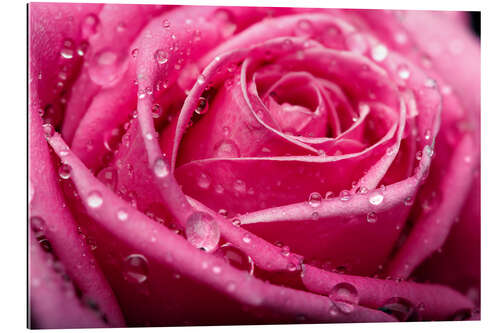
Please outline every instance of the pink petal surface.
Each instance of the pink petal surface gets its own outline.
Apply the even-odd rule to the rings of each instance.
[[[478,319],[479,291],[479,47],[466,29],[464,15],[456,13],[275,8],[108,5],[36,5],[30,7],[30,30],[44,37],[31,39],[30,98],[30,167],[30,214],[45,221],[42,246],[46,240],[85,300],[90,299],[111,326],[124,326],[122,311],[128,326],[421,320]],[[104,326],[76,297],[65,311],[68,326]],[[34,252],[35,273],[47,276],[49,289],[59,296],[57,268]],[[343,282],[356,290],[355,303],[343,305],[333,300],[332,291]],[[40,290],[33,296],[34,312],[47,317],[43,326],[57,326],[63,318],[41,311]],[[46,303],[50,310],[62,305],[63,296]],[[44,131],[57,157],[45,147]],[[402,318],[399,310],[407,308],[414,315]],[[31,222],[40,237],[38,218]],[[433,33],[439,21],[444,34]],[[41,122],[53,123],[60,135]],[[396,298],[401,305],[388,304]],[[56,29],[49,24],[54,16]]]
[[[127,288],[128,292],[117,293],[122,296],[121,303],[129,317],[129,325],[143,324],[158,325],[196,323],[200,324],[230,322],[245,322],[244,317],[228,316],[238,303],[246,305],[251,317],[256,316],[268,321],[285,322],[295,321],[301,316],[313,321],[328,322],[337,321],[392,321],[390,317],[382,312],[358,307],[349,315],[339,314],[333,317],[329,312],[330,301],[324,297],[286,288],[269,285],[250,277],[227,264],[218,258],[200,252],[182,239],[134,209],[95,179],[81,161],[71,152],[65,154],[60,152],[70,151],[57,133],[48,140],[55,151],[63,161],[72,167],[73,173],[72,179],[81,198],[84,198],[87,214],[112,238],[108,238],[114,251],[138,251],[148,262],[146,291],[142,290],[142,295],[146,294],[153,299],[148,302],[149,306],[139,305],[140,289],[135,293],[130,290],[131,286],[125,286],[115,283],[115,288]],[[119,206],[128,213],[126,219],[118,219]],[[211,308],[207,309],[203,299],[210,299]],[[119,278],[114,273],[109,276],[111,280]],[[167,318],[163,315],[166,311],[173,315]],[[188,294],[181,292],[187,288],[192,291]],[[252,307],[257,307],[258,314],[253,313]],[[207,288],[199,288],[200,284],[206,284]],[[175,280],[179,280],[180,287],[176,285]],[[96,196],[100,199],[98,204],[95,200]],[[268,313],[272,318],[265,318]]]

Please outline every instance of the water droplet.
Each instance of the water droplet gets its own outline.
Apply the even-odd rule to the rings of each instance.
[[[67,39],[65,41],[64,39],[62,50],[61,48],[60,55],[65,59],[72,59],[74,55],[74,48],[73,43],[71,40]]]
[[[317,221],[319,218],[319,213],[317,212],[313,212],[312,215],[312,220]]]
[[[45,221],[40,217],[38,216],[34,216],[30,218],[30,222],[31,228],[34,232],[35,233],[35,237],[40,237],[43,233],[45,231],[46,225]]]
[[[121,209],[119,210],[118,210],[117,214],[117,218],[121,221],[123,221],[127,220],[128,216],[128,214],[125,210]]]
[[[116,31],[119,33],[123,33],[125,31],[126,27],[125,23],[123,22],[119,22],[116,27]]]
[[[49,138],[53,136],[55,133],[55,131],[53,127],[50,123],[46,123],[42,125],[42,128],[45,135],[45,137]]]
[[[87,198],[87,203],[90,208],[98,208],[102,205],[103,201],[103,199],[100,193],[96,191],[94,191],[90,193]]]
[[[242,193],[246,192],[246,183],[242,180],[238,179],[234,182],[233,187],[236,192]]]
[[[409,196],[405,198],[404,201],[404,205],[407,206],[411,206],[413,204],[414,200],[412,196]]]
[[[134,58],[136,58],[138,54],[139,51],[138,48],[134,48],[131,52],[131,56]]]
[[[290,254],[290,250],[289,246],[286,246],[286,245],[282,247],[281,251],[281,255],[285,257],[288,257]]]
[[[380,192],[376,191],[371,194],[370,194],[369,198],[369,202],[373,205],[377,206],[381,204],[383,202],[384,196]]]
[[[146,259],[143,255],[139,254],[130,254],[125,260],[125,265],[124,269],[123,274],[124,279],[129,282],[142,284],[147,280],[148,276],[148,263]]]
[[[84,41],[80,43],[77,49],[77,54],[80,56],[84,56],[87,51],[89,44],[86,42]]]
[[[167,52],[166,51],[162,49],[158,49],[155,53],[154,55],[155,59],[158,63],[159,64],[163,64],[167,62],[168,60]]]
[[[398,67],[398,74],[400,78],[406,80],[410,77],[410,73],[408,65],[404,64],[400,64]]]
[[[97,33],[99,25],[99,21],[98,17],[94,14],[88,14],[84,19],[82,23],[82,32],[83,36],[87,38]]]
[[[236,158],[240,157],[240,151],[238,147],[234,141],[227,139],[223,140],[222,140],[214,147],[215,153],[215,157],[224,158]]]
[[[104,184],[109,188],[114,191],[116,187],[117,181],[117,170],[112,167],[107,167],[105,168],[104,168],[98,173],[97,178]]]
[[[312,192],[309,197],[308,202],[311,207],[316,208],[320,206],[321,202],[322,199],[320,194],[317,192]]]
[[[383,306],[378,309],[393,316],[394,316],[400,321],[415,321],[419,320],[419,314],[415,307],[409,300],[399,297],[393,297],[386,301]]]
[[[371,212],[367,214],[367,222],[369,223],[373,223],[377,222],[377,216],[375,212]]]
[[[165,19],[164,21],[163,19],[162,25],[165,29],[169,29],[170,28],[170,24],[169,20]]]
[[[200,75],[197,80],[198,84],[203,85],[201,84],[205,83],[206,79],[204,75]]]
[[[224,259],[225,262],[238,269],[247,272],[252,275],[254,271],[254,264],[252,259],[245,253],[241,250],[229,243],[226,243],[219,248],[214,254],[214,255]]]
[[[334,196],[334,192],[330,191],[329,191],[325,193],[325,199],[332,199]]]
[[[218,194],[222,194],[224,191],[224,187],[220,184],[216,184],[215,187],[215,192]]]
[[[347,201],[351,199],[351,193],[347,190],[342,190],[339,195],[341,201]]]
[[[425,87],[433,89],[437,87],[437,82],[433,79],[431,78],[429,78],[425,81],[424,85]]]
[[[211,181],[210,177],[204,173],[201,173],[199,177],[198,176],[198,181],[197,183],[199,187],[203,189],[207,189],[210,187]]]
[[[158,158],[154,164],[154,172],[157,177],[162,178],[166,177],[168,174],[169,173],[167,167],[166,163],[163,158]]]
[[[200,115],[205,114],[208,110],[208,102],[206,98],[204,97],[200,97],[198,103],[197,108],[196,106],[195,113],[196,113]]]
[[[375,61],[380,62],[384,60],[387,56],[388,55],[388,51],[386,46],[382,44],[379,44],[377,45],[371,49],[371,56]]]
[[[428,141],[429,139],[430,141],[431,135],[431,130],[429,129],[427,129],[424,134],[424,139]]]
[[[233,219],[232,223],[234,226],[239,227],[241,226],[241,220],[237,218]]]
[[[349,313],[353,311],[355,307],[359,302],[359,297],[357,289],[351,284],[346,282],[342,282],[335,285],[330,292],[328,296],[329,298],[339,311],[345,313]]]
[[[422,151],[418,151],[416,154],[416,158],[417,160],[421,160],[422,158]]]
[[[60,178],[64,179],[68,179],[70,178],[72,169],[70,165],[66,164],[61,164],[58,171],[59,171],[59,174]]]
[[[152,117],[155,118],[159,118],[161,114],[161,106],[158,104],[153,104],[151,111],[152,111]]]
[[[221,267],[217,266],[215,266],[212,268],[212,272],[215,274],[220,274],[221,272]]]
[[[186,229],[185,231],[187,239],[194,247],[202,249],[205,251],[210,252],[214,251],[217,247],[220,237],[220,231],[217,223],[211,215],[201,212],[195,212],[190,215],[186,222]]]
[[[242,239],[243,242],[249,244],[251,242],[251,238],[249,234],[245,234]],[[234,225],[234,220],[233,223]]]

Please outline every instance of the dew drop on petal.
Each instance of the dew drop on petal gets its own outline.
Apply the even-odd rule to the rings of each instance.
[[[200,212],[195,212],[188,217],[186,224],[186,229],[185,231],[187,239],[194,247],[202,249],[205,251],[210,252],[214,251],[217,247],[220,237],[220,231],[217,223],[210,214]]]
[[[238,179],[234,182],[233,187],[236,192],[242,193],[246,192],[246,183],[242,180]]]
[[[224,158],[237,158],[241,156],[239,148],[233,140],[225,139],[226,140],[222,140],[214,147],[215,153],[215,157]]]
[[[371,194],[370,193],[369,200],[370,204],[377,206],[381,204],[383,202],[384,198],[383,194],[377,191],[376,191]]]
[[[155,53],[154,55],[155,59],[156,60],[158,64],[163,64],[167,62],[168,60],[167,52],[166,51],[162,49],[158,49]]]
[[[72,59],[74,55],[74,50],[73,43],[71,40],[67,39],[65,41],[64,39],[62,50],[61,48],[60,55],[65,59]]]
[[[232,224],[237,227],[240,227],[241,225],[241,220],[237,218],[236,218],[232,220]]]
[[[308,202],[311,207],[316,208],[320,206],[321,202],[322,199],[320,194],[317,192],[312,192],[309,197]]]
[[[377,221],[377,216],[375,212],[371,212],[367,214],[367,222],[370,223],[376,223]]]
[[[102,205],[103,201],[102,195],[99,192],[95,191],[91,191],[87,198],[87,205],[91,208],[98,208]]]
[[[118,209],[117,216],[118,220],[122,221],[122,222],[127,220],[128,216],[128,214],[125,210],[121,209],[119,211]]]
[[[214,255],[223,259],[227,263],[236,268],[243,271],[248,272],[251,276],[254,271],[254,265],[253,261],[250,256],[249,256],[241,250],[229,243],[226,243],[214,252]]]
[[[351,199],[351,193],[347,190],[342,190],[339,195],[341,201],[347,201]]]
[[[410,73],[409,68],[406,64],[400,64],[397,69],[398,70],[398,74],[400,78],[406,80],[410,77]]]
[[[404,205],[407,206],[411,206],[413,204],[414,200],[412,196],[409,196],[405,198],[404,201]]]
[[[371,49],[371,56],[375,61],[379,62],[383,61],[387,57],[388,53],[387,47],[386,46],[382,44],[378,44]]]
[[[157,177],[162,178],[166,177],[168,175],[168,171],[166,163],[163,158],[159,158],[155,161],[154,166],[154,172]]]
[[[251,242],[251,238],[249,234],[245,234],[242,239],[243,242],[249,244]],[[233,223],[234,225],[234,220]]]
[[[345,313],[349,313],[353,311],[355,307],[353,307],[359,303],[359,297],[357,289],[351,284],[346,282],[342,282],[335,285],[330,292],[328,296],[329,298],[339,311]]]
[[[53,136],[55,132],[55,131],[53,127],[50,123],[46,123],[42,125],[42,127],[43,131],[46,137],[49,138]]]
[[[198,178],[198,179],[197,183],[199,187],[203,189],[207,189],[210,187],[211,181],[210,177],[204,173],[201,173]]]
[[[378,309],[395,317],[400,321],[414,321],[419,320],[419,314],[415,306],[408,300],[404,298],[400,297],[393,297],[384,302],[383,306]]]
[[[134,283],[142,284],[147,280],[148,276],[148,263],[146,259],[143,255],[139,254],[132,254],[125,258],[124,264],[123,275],[125,280],[129,282]]]
[[[205,114],[208,110],[208,102],[206,98],[204,97],[200,97],[198,103],[197,108],[196,106],[195,113],[196,113],[200,115]]]
[[[68,179],[71,177],[71,173],[72,169],[70,165],[66,164],[62,163],[64,164],[61,164],[58,171],[60,178],[64,179]]]
[[[152,113],[152,117],[155,118],[159,118],[161,114],[161,106],[158,104],[153,104],[152,108],[151,109]]]

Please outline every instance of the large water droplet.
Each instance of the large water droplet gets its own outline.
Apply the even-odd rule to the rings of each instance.
[[[321,202],[322,199],[320,194],[317,192],[312,192],[309,197],[308,202],[311,207],[316,208],[320,206]]]
[[[168,175],[168,171],[166,163],[163,158],[158,158],[154,164],[154,172],[157,177],[162,178],[166,177]]]
[[[95,191],[91,191],[87,198],[87,205],[91,208],[98,208],[102,205],[103,201],[102,195],[99,192]]]
[[[359,302],[359,297],[357,289],[351,284],[346,282],[342,282],[335,285],[330,292],[328,296],[331,301],[332,301],[334,306],[341,312],[345,313],[349,313],[353,311],[355,307]]]
[[[229,243],[225,243],[213,254],[224,259],[225,262],[236,268],[240,270],[245,271],[252,275],[254,270],[254,264],[252,259],[242,251]]]
[[[220,236],[220,231],[217,222],[208,214],[201,212],[193,212],[187,220],[186,225],[186,229],[185,231],[187,239],[194,247],[202,249],[208,252],[212,252],[216,249],[219,242]]]
[[[64,179],[68,179],[71,177],[71,173],[72,169],[70,165],[66,164],[62,163],[64,164],[61,164],[58,171],[60,178]]]
[[[386,301],[383,306],[378,309],[393,316],[394,316],[400,321],[416,321],[420,319],[419,314],[417,310],[413,304],[409,300],[399,297],[393,297]]]
[[[125,260],[125,265],[124,269],[123,274],[124,279],[132,283],[137,283],[141,284],[145,282],[148,277],[148,263],[146,259],[143,255],[139,254],[130,254]]]

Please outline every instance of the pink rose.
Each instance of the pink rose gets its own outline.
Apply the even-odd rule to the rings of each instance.
[[[231,7],[168,6],[34,3],[29,5],[29,124],[30,300],[31,326],[42,328],[393,321],[479,319],[479,132],[479,40],[468,30],[465,13],[443,12]]]

